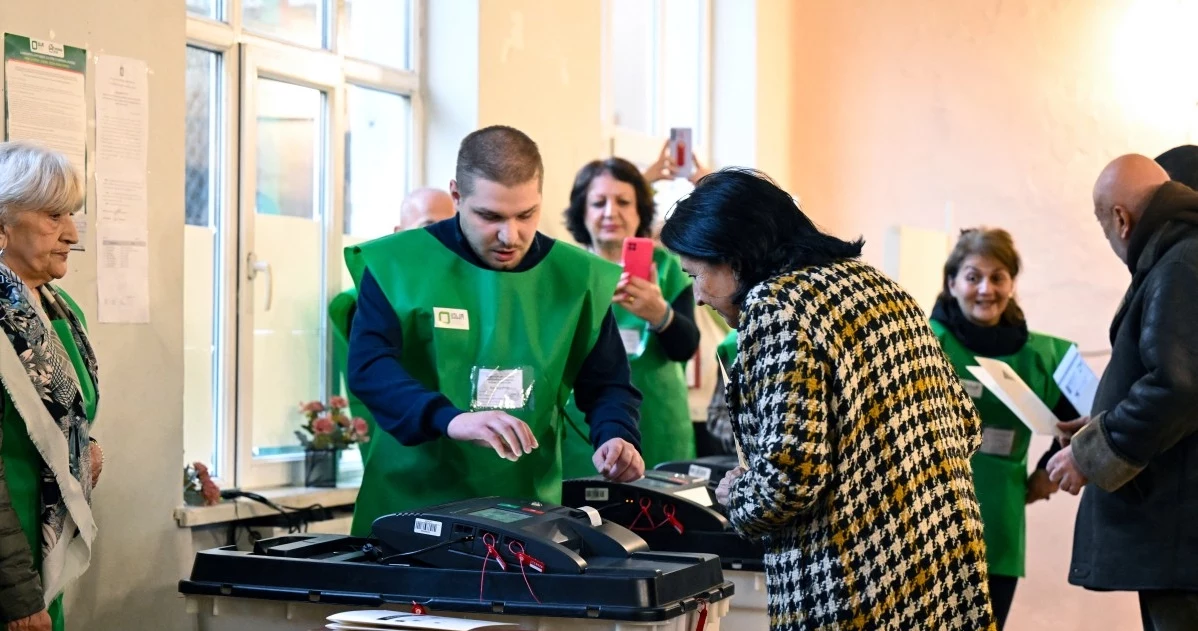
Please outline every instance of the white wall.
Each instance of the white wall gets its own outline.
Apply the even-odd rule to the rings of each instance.
[[[89,55],[108,54],[146,59],[150,68],[149,209],[151,323],[146,325],[108,325],[97,322],[94,229],[85,253],[72,253],[70,271],[62,284],[78,301],[91,321],[90,332],[100,365],[100,406],[94,434],[105,447],[106,465],[93,499],[99,531],[91,568],[79,584],[69,589],[66,600],[69,628],[94,630],[183,629],[182,603],[176,596],[176,582],[189,567],[188,541],[172,521],[172,511],[180,501],[182,441],[182,271],[184,91],[184,2],[156,0],[38,0],[0,0],[0,30],[87,48]],[[89,207],[94,209],[94,185],[89,181]],[[88,79],[88,97],[91,102],[92,80]]]
[[[886,231],[897,225],[943,231],[947,205],[949,230],[986,223],[1010,229],[1025,261],[1016,292],[1033,328],[1077,340],[1085,351],[1105,349],[1108,323],[1129,276],[1108,248],[1092,215],[1091,187],[1104,163],[1125,152],[1157,153],[1193,139],[1197,121],[1198,69],[1193,63],[1198,44],[1188,33],[1194,23],[1195,3],[1148,0],[976,1],[911,0],[903,3],[850,0],[797,3],[791,29],[792,94],[791,181],[813,218],[845,237],[865,235],[867,259],[882,263]],[[1029,577],[1017,592],[1010,629],[1138,629],[1134,595],[1087,593],[1066,583],[1076,499],[1059,495],[1029,509]]]

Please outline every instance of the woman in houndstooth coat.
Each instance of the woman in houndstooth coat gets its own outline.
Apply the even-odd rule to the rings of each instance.
[[[772,630],[985,630],[993,628],[979,508],[974,494],[969,458],[981,444],[980,419],[916,302],[892,280],[858,259],[863,242],[846,242],[820,232],[789,195],[759,173],[727,169],[704,178],[690,196],[679,203],[661,231],[662,243],[681,256],[700,304],[710,304],[738,331],[738,348],[726,393],[735,436],[747,467],[729,472],[719,491],[734,526],[746,536],[764,539],[769,611]]]

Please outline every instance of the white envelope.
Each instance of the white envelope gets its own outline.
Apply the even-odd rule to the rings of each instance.
[[[387,629],[412,629],[450,631],[472,631],[476,629],[483,629],[518,626],[513,623],[504,623],[407,613],[385,610],[364,610],[342,612],[328,616],[327,620],[335,624],[325,626],[329,629],[377,631]]]
[[[1099,379],[1082,357],[1077,346],[1073,344],[1055,371],[1053,376],[1062,393],[1082,416],[1091,416],[1093,403]]]
[[[978,365],[968,367],[969,371],[989,390],[1013,412],[1017,418],[1036,434],[1059,437],[1060,433],[1055,424],[1059,421],[1052,412],[1026,384],[1012,368],[1003,362],[983,357],[975,357]]]

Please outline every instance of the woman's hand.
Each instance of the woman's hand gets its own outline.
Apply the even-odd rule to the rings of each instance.
[[[692,151],[692,160],[694,167],[691,174],[688,179],[693,184],[697,184],[701,178],[711,173],[711,171],[702,166]]]
[[[731,489],[734,482],[746,472],[741,466],[737,466],[726,473],[717,488],[716,493],[716,497],[718,502],[723,505],[727,505]]]
[[[17,620],[8,623],[6,631],[52,631],[52,621],[46,609],[43,610],[31,616]]]
[[[646,181],[650,184],[663,180],[671,180],[675,178],[677,169],[671,158],[669,150],[669,140],[663,146],[656,161],[645,170],[643,174]]]
[[[91,467],[92,487],[95,487],[100,477],[104,463],[104,452],[97,442],[89,442],[91,461]]]
[[[1059,490],[1059,485],[1050,480],[1047,469],[1036,469],[1027,480],[1026,504],[1030,504],[1040,500],[1048,500],[1051,495]]]
[[[666,316],[668,311],[668,305],[662,295],[661,290],[657,282],[657,268],[655,263],[651,265],[650,276],[653,280],[647,281],[638,277],[633,277],[626,273],[622,275],[614,294],[613,301],[619,304],[625,309],[649,323],[651,326],[659,324]]]

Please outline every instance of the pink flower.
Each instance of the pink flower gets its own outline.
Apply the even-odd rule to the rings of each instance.
[[[368,427],[366,421],[359,417],[353,419],[353,426],[354,432],[362,436],[366,436],[368,431]]]
[[[330,434],[334,429],[334,424],[330,418],[326,416],[319,417],[313,423],[313,432],[316,434]]]
[[[349,402],[346,398],[339,396],[335,396],[330,399],[330,406],[334,408],[345,408],[349,406]]]
[[[319,401],[312,401],[301,405],[300,410],[301,412],[318,413],[323,412],[325,409],[323,404]]]

